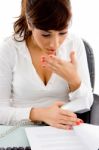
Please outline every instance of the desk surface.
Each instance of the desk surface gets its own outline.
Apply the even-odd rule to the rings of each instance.
[[[17,146],[17,147],[21,146],[26,147],[24,146],[29,146],[28,140],[25,133],[24,127],[20,127],[16,129],[15,130],[8,134],[4,137],[0,138],[0,147],[10,147],[8,146],[12,147]],[[3,133],[10,128],[13,128],[10,126],[6,126],[0,125],[0,134]]]

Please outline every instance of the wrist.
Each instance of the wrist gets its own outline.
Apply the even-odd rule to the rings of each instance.
[[[30,112],[29,118],[31,121],[36,122],[43,121],[43,116],[44,112],[43,114],[44,108],[32,108]]]
[[[72,92],[76,90],[80,87],[81,83],[81,80],[76,81],[71,83],[69,83],[69,88],[70,92]]]

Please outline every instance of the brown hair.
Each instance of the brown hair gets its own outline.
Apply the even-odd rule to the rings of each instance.
[[[14,35],[18,34],[20,36],[18,37],[23,37],[23,40],[25,40],[33,33],[28,29],[27,20],[31,27],[35,27],[42,30],[56,30],[58,31],[63,29],[67,27],[68,27],[69,22],[71,18],[71,7],[70,0],[22,0],[22,3],[21,14],[18,19],[14,24]]]

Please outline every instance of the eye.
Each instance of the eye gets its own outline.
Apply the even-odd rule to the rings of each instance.
[[[66,32],[61,32],[58,34],[62,35],[66,35],[68,33]]]
[[[42,34],[43,37],[50,37],[50,34]]]
[[[41,32],[41,36],[46,37],[50,37],[51,35],[52,34],[48,31],[46,31],[42,30]]]

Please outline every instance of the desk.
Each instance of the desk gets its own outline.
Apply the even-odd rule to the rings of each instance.
[[[21,146],[26,147],[24,146],[29,146],[28,140],[25,133],[24,127],[20,127],[18,128],[5,136],[5,137],[0,138],[0,147],[10,147],[8,146],[12,147],[17,146],[17,147]],[[0,125],[0,134],[3,133],[10,128],[12,127],[10,126],[8,126]]]

